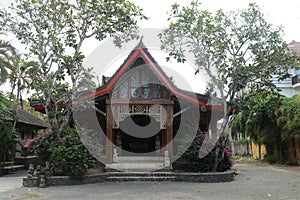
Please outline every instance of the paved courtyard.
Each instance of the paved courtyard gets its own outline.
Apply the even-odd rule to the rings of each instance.
[[[72,186],[67,186],[49,187],[44,189],[38,188],[24,188],[16,185],[14,189],[4,189],[0,190],[0,199],[3,200],[9,199],[22,200],[32,199],[51,200],[58,199],[75,200],[88,199],[111,200],[156,199],[169,200],[173,199],[178,200],[193,200],[228,199],[232,200],[237,199],[241,200],[266,199],[300,200],[300,167],[281,167],[268,165],[238,164],[234,166],[238,173],[234,181],[227,183],[198,183],[164,182],[131,182],[115,183],[111,182]],[[5,185],[3,177],[0,180],[0,189]]]

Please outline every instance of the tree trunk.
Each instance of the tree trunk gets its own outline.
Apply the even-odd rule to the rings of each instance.
[[[259,141],[258,146],[259,160],[263,159],[262,158],[261,151],[261,143]]]
[[[14,92],[16,85],[15,81],[16,83],[16,78],[14,78],[11,91],[10,94],[11,94],[10,97],[10,101],[12,98],[12,96]]]
[[[246,154],[249,155],[250,154],[249,147],[249,143],[247,139],[246,142]]]
[[[228,125],[228,135],[229,145],[231,149],[232,153],[232,155],[235,155],[235,142],[232,137],[231,132],[231,122],[229,122]]]
[[[279,160],[281,164],[283,161],[283,153],[282,142],[281,135],[279,135],[279,140],[277,142],[278,150]]]
[[[215,157],[214,161],[213,172],[216,172],[218,167],[219,161],[219,155],[220,147],[218,146],[219,144],[216,146],[215,153]]]
[[[293,157],[294,157],[292,163],[293,161],[293,164],[297,165],[298,164],[297,159],[296,145],[296,141],[294,135],[292,138],[292,143]]]

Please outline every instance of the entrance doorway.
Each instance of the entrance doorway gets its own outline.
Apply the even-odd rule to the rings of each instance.
[[[158,138],[161,138],[161,133],[159,133],[151,137],[145,138],[138,138],[130,135],[122,131],[121,132],[122,144],[122,149],[129,152],[136,153],[151,153],[151,152],[155,153],[156,149],[155,148],[155,141],[158,135]]]
[[[156,121],[153,117],[146,115],[132,115],[125,118],[124,121],[120,122],[120,129],[116,130],[115,145],[121,147],[123,151],[122,150],[122,155],[126,156],[126,154],[135,153],[139,155],[143,156],[143,153],[153,153],[153,155],[160,155],[159,151],[161,147],[162,130],[160,128],[160,123]]]

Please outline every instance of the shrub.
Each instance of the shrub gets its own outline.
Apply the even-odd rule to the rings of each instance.
[[[64,131],[64,136],[60,140],[60,144],[58,148],[53,148],[51,155],[51,161],[57,169],[61,170],[64,175],[73,176],[80,176],[84,174],[86,170],[90,168],[95,167],[96,161],[89,153],[81,141],[77,134],[76,130],[72,129],[68,129]]]
[[[95,166],[96,162],[95,158],[92,157],[81,141],[75,129],[67,128],[59,134],[54,131],[53,128],[49,128],[46,133],[42,135],[37,137],[33,140],[27,142],[24,146],[25,151],[24,152],[28,155],[35,155],[40,158],[44,161],[48,161],[54,165],[56,174],[72,176],[80,176],[84,174],[86,170]],[[99,151],[102,151],[103,147],[97,146]]]
[[[215,144],[211,140],[207,138],[204,141],[205,135],[203,134],[198,134],[195,138],[192,143],[182,156],[181,158],[187,161],[187,162],[180,170],[195,172],[212,172],[214,167],[215,153]],[[229,170],[232,167],[233,163],[233,159],[231,153],[231,151],[229,147],[225,147],[222,151],[218,152],[221,154],[225,153],[223,159],[219,162],[218,166],[217,171],[221,172]],[[199,155],[204,155],[204,157],[200,158],[199,159]],[[221,155],[218,157],[222,157]]]
[[[264,161],[269,163],[272,164],[276,163],[278,161],[278,157],[275,155],[270,154],[266,154],[265,156],[264,154],[264,160],[263,158]]]
[[[40,135],[35,138],[31,140],[29,140],[24,144],[23,153],[25,155],[34,155],[41,159],[45,162],[50,160],[51,155],[51,151],[55,146],[59,146],[59,137],[54,131],[52,127],[49,127],[44,134]]]
[[[9,159],[13,158],[15,156],[16,144],[15,138],[17,137],[17,133],[14,128],[12,123],[8,122],[1,122],[0,120],[0,169],[4,167],[5,162]]]

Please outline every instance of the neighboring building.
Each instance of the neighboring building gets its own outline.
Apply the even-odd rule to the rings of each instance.
[[[25,143],[25,141],[35,138],[37,134],[38,130],[46,129],[49,125],[41,119],[28,111],[23,109],[22,108],[18,106],[11,110],[16,116],[15,120],[12,116],[6,115],[1,117],[3,121],[9,122],[12,123],[16,123],[15,126],[16,130],[18,134],[17,138],[15,140],[18,142]],[[16,147],[16,151],[15,156],[17,157],[22,156],[20,152],[22,148],[20,144],[18,143],[17,143],[15,149]],[[11,158],[8,159],[16,160],[15,159],[15,157]],[[19,166],[15,166],[17,168],[21,166],[20,164]],[[10,166],[10,167],[14,167],[14,166]]]
[[[42,129],[46,129],[49,125],[41,119],[28,111],[21,108],[21,107],[17,107],[14,109],[16,116],[16,127],[18,134],[19,132],[19,137],[18,137],[21,141],[25,141],[31,139],[33,139],[36,135],[38,130]],[[15,120],[10,117],[6,116],[5,119],[6,121],[10,121],[13,123],[14,121]]]
[[[279,88],[281,89],[281,94],[286,96],[289,97],[290,97],[296,94],[300,94],[300,69],[290,69],[289,72],[291,75],[291,77],[279,82],[275,80],[274,79],[274,84]],[[295,49],[298,56],[300,57],[300,42],[298,42],[292,41],[291,44]]]
[[[48,124],[44,121],[38,117],[34,115],[28,111],[19,107],[16,109],[17,121],[16,128],[17,128],[19,135],[20,140],[22,141],[26,141],[35,137],[36,137],[38,130],[40,130],[45,129],[49,127],[49,124]]]

